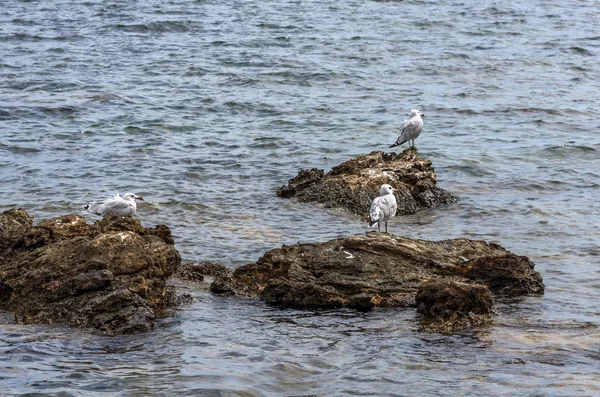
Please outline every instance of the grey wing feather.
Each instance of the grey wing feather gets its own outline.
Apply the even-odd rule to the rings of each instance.
[[[381,214],[380,211],[379,207],[379,203],[381,200],[381,195],[380,197],[376,197],[372,202],[370,209],[370,213],[369,215],[371,220],[368,226],[372,226],[378,222]]]
[[[128,216],[133,214],[133,210],[132,206],[128,202],[121,200],[109,200],[103,203],[97,207],[94,213],[100,215],[107,215],[109,214],[121,216]]]
[[[423,124],[418,115],[404,122],[400,129],[399,135],[395,143],[390,147],[401,145],[406,142],[410,140],[415,139],[419,136],[422,130]]]

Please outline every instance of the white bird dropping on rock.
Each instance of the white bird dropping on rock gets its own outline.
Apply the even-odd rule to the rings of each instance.
[[[94,203],[84,206],[84,210],[92,214],[103,216],[111,215],[131,217],[136,213],[137,206],[135,200],[143,200],[143,198],[133,193],[126,193],[122,198],[117,191],[113,198],[104,201],[100,203]]]
[[[398,137],[395,143],[389,146],[390,148],[401,145],[407,141],[411,141],[413,145],[409,142],[409,146],[414,148],[414,141],[421,133],[423,129],[423,118],[426,116],[418,110],[414,109],[409,113],[409,119],[405,120],[400,128],[400,132]]]
[[[398,191],[388,184],[383,184],[380,188],[380,196],[376,197],[372,202],[370,210],[370,221],[369,226],[371,227],[377,223],[378,231],[380,231],[380,226],[383,222],[385,226],[385,232],[387,233],[387,221],[396,214],[397,208],[397,202],[394,193]]]

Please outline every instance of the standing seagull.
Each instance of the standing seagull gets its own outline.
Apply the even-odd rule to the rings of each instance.
[[[418,110],[414,109],[409,113],[409,119],[404,121],[404,122],[400,128],[400,133],[395,143],[390,146],[390,148],[401,145],[408,141],[412,141],[412,146],[409,142],[409,146],[414,147],[414,141],[421,133],[423,129],[423,118],[426,116]]]
[[[393,192],[399,192],[388,184],[383,184],[380,188],[380,195],[373,200],[370,209],[370,221],[369,226],[372,227],[376,222],[378,226],[378,231],[380,231],[380,226],[383,222],[385,225],[385,232],[387,233],[387,221],[396,214],[397,208],[397,203]]]
[[[136,212],[137,206],[135,200],[143,200],[143,198],[133,193],[126,193],[122,198],[117,191],[113,198],[106,200],[101,203],[92,203],[90,206],[86,205],[83,209],[92,214],[103,216],[110,215],[132,217]]]

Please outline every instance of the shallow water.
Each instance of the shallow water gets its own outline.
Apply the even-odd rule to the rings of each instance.
[[[396,219],[389,225],[395,234],[435,240],[462,237],[491,240],[534,260],[546,283],[546,295],[501,303],[494,327],[451,337],[418,333],[414,312],[393,310],[308,312],[270,308],[256,301],[212,297],[206,290],[191,290],[197,301],[159,323],[156,330],[143,335],[109,338],[70,328],[14,325],[10,313],[0,315],[0,395],[192,395],[196,396],[495,395],[591,396],[600,394],[600,292],[599,271],[600,179],[600,36],[597,4],[579,1],[522,2],[354,1],[167,1],[40,2],[4,0],[0,18],[0,210],[20,206],[38,219],[76,212],[87,201],[106,198],[116,191],[133,191],[147,198],[138,213],[144,225],[168,224],[185,261],[219,260],[233,267],[255,260],[266,250],[296,241],[318,241],[365,232],[358,216],[274,197],[274,190],[303,168],[328,168],[354,156],[384,149],[396,139],[396,129],[412,107],[425,112],[425,131],[416,142],[421,155],[434,161],[439,185],[460,197],[459,203]]]

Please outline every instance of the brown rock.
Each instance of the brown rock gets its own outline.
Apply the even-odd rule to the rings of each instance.
[[[86,224],[85,218],[78,215],[68,215],[41,221],[37,226],[32,226],[32,219],[24,210],[10,210],[0,214],[0,227],[9,237],[0,243],[3,253],[0,259],[0,309],[12,311],[19,323],[63,323],[85,327],[92,327],[108,334],[136,332],[151,329],[154,323],[156,312],[166,306],[166,280],[180,266],[181,257],[173,245],[170,232],[166,226],[159,225],[155,228],[143,228],[138,219],[108,216],[92,225]]]
[[[360,215],[368,213],[372,200],[379,195],[380,186],[387,183],[398,189],[398,215],[415,213],[420,210],[444,204],[454,203],[456,199],[452,194],[436,186],[436,177],[431,161],[420,157],[416,149],[407,148],[400,154],[377,151],[348,161],[335,167],[326,174],[321,170],[314,168],[310,170],[301,170],[297,176],[289,180],[288,184],[279,188],[276,194],[281,197],[295,197],[303,202],[321,203],[328,207],[341,207]]]
[[[543,293],[544,288],[540,275],[534,269],[534,264],[526,257],[514,255],[498,245],[485,242],[462,239],[448,240],[436,242],[413,239],[373,232],[364,237],[358,236],[333,240],[323,243],[308,243],[283,246],[265,253],[257,262],[238,267],[231,275],[217,276],[210,289],[218,294],[258,297],[271,304],[300,308],[322,308],[349,307],[365,310],[378,306],[415,306],[415,296],[423,283],[433,279],[462,284],[474,284],[472,279],[490,289],[495,296],[510,296]],[[463,306],[456,305],[461,311]],[[506,276],[510,270],[511,277]]]
[[[480,284],[466,283],[453,280],[441,279],[434,279],[423,283],[419,286],[416,296],[416,303],[418,311],[422,315],[421,322],[424,329],[429,331],[446,333],[455,332],[463,329],[486,324],[492,322],[493,306],[492,294],[487,286]]]

